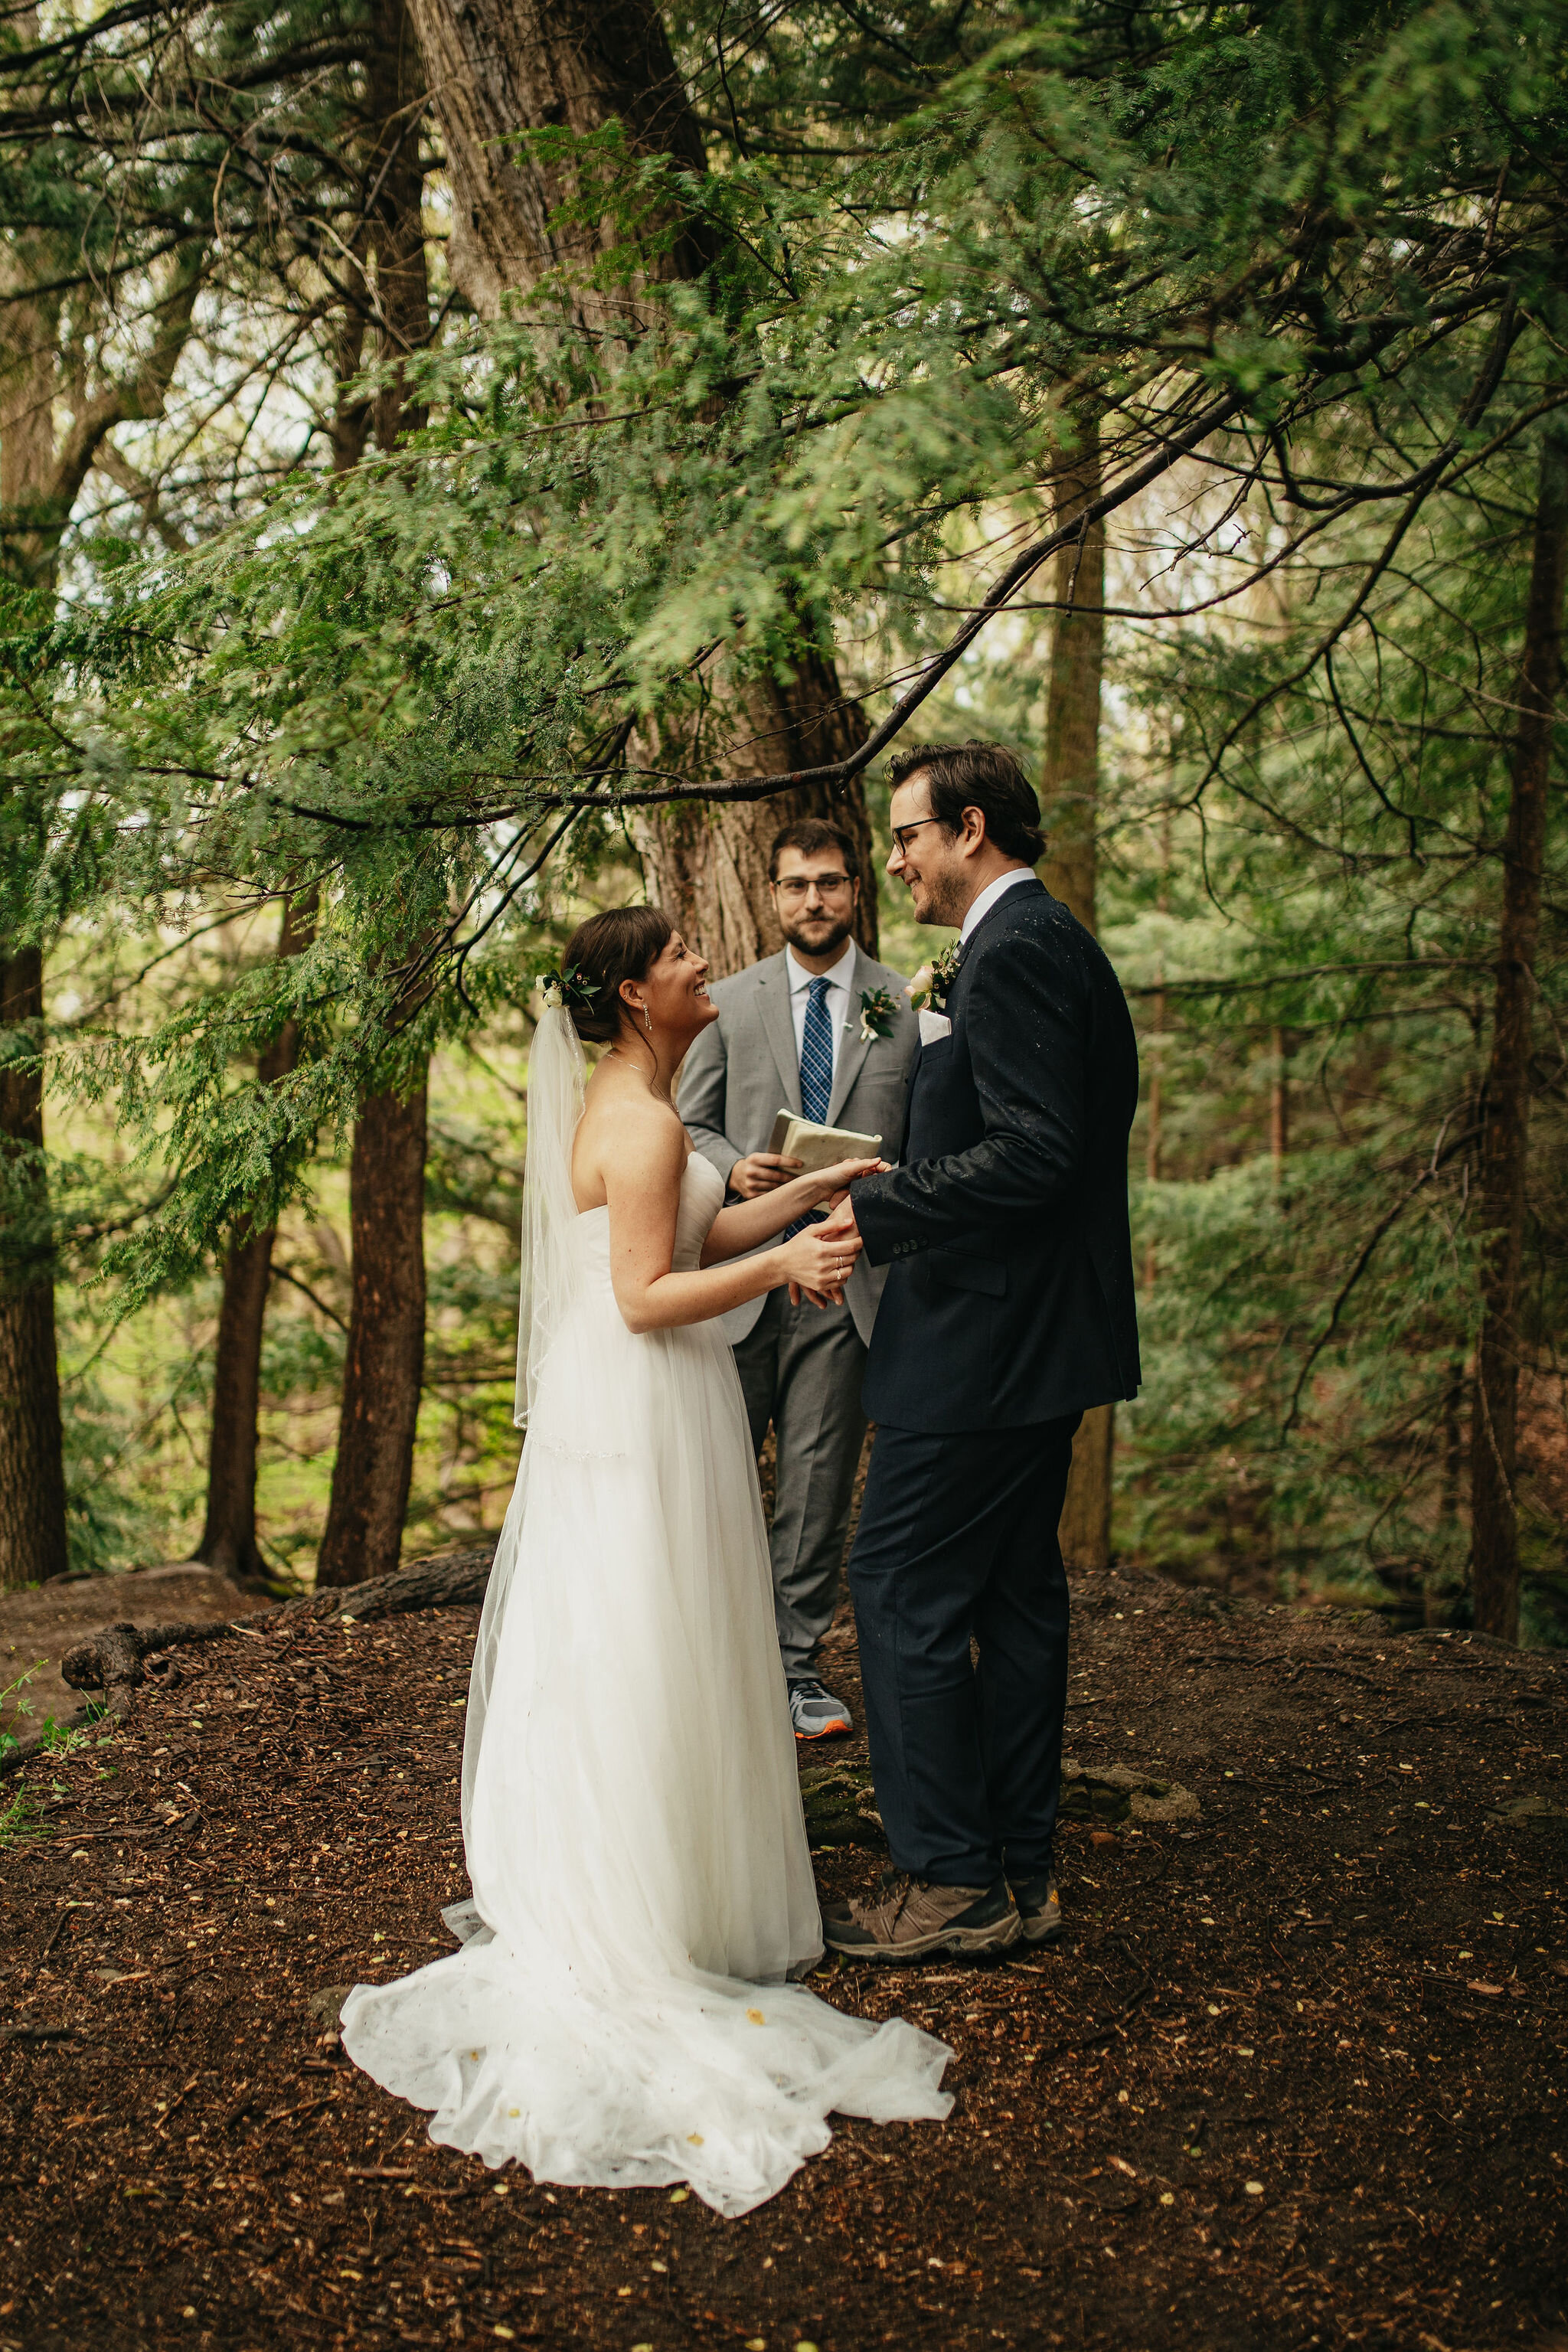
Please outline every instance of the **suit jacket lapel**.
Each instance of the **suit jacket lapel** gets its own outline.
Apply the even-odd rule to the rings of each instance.
[[[860,1035],[859,992],[870,986],[873,976],[864,952],[857,946],[850,983],[850,1006],[848,1021],[835,1043],[834,1072],[827,1121],[829,1125],[837,1124],[845,1101],[870,1050],[870,1040]]]
[[[799,1063],[790,1004],[790,992],[783,954],[759,967],[757,1000],[762,1024],[780,1078],[784,1105],[797,1115],[801,1112]]]

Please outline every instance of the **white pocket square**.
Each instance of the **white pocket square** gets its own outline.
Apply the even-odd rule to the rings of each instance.
[[[918,1014],[921,1044],[922,1047],[952,1034],[952,1021],[947,1016],[922,1008]]]

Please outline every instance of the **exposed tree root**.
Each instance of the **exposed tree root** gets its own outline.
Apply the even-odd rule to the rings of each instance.
[[[280,1628],[291,1621],[373,1620],[429,1609],[478,1604],[483,1598],[495,1550],[494,1541],[416,1560],[390,1576],[261,1611],[239,1620],[180,1623],[139,1629],[125,1622],[110,1624],[68,1651],[61,1662],[61,1677],[74,1689],[105,1694],[102,1701],[89,1700],[65,1719],[0,1752],[0,1776],[59,1746],[61,1736],[110,1717],[122,1721],[132,1710],[135,1690],[151,1677],[168,1683],[179,1671],[166,1654],[178,1647]]]

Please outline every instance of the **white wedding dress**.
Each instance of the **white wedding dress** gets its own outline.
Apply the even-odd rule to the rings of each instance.
[[[743,2213],[776,2192],[805,2158],[828,2145],[831,2111],[881,2120],[944,2116],[946,2045],[900,2020],[878,2025],[843,2014],[789,1979],[821,1955],[820,1927],[774,1624],[767,1544],[739,1378],[717,1323],[633,1336],[610,1286],[608,1211],[565,1209],[576,1078],[554,1135],[539,1134],[531,1072],[530,1156],[550,1154],[556,1202],[546,1344],[528,1358],[529,1437],[491,1579],[476,1654],[464,1764],[464,1832],[474,1900],[462,1948],[386,1987],[355,1987],[342,2013],[348,2054],[388,2091],[434,2113],[429,2136],[498,2166],[513,2158],[552,2183],[625,2187],[684,2182],[721,2214]],[[694,1153],[682,1181],[674,1267],[693,1269],[724,1191],[715,1170]],[[582,1050],[557,1034],[545,1054]]]

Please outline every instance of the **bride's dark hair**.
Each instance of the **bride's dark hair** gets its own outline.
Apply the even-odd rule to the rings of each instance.
[[[567,944],[563,968],[575,976],[579,985],[567,995],[567,1008],[579,1036],[586,1043],[610,1044],[617,1037],[626,1008],[618,992],[623,981],[645,978],[674,933],[674,924],[662,908],[651,905],[608,909],[581,924]]]

